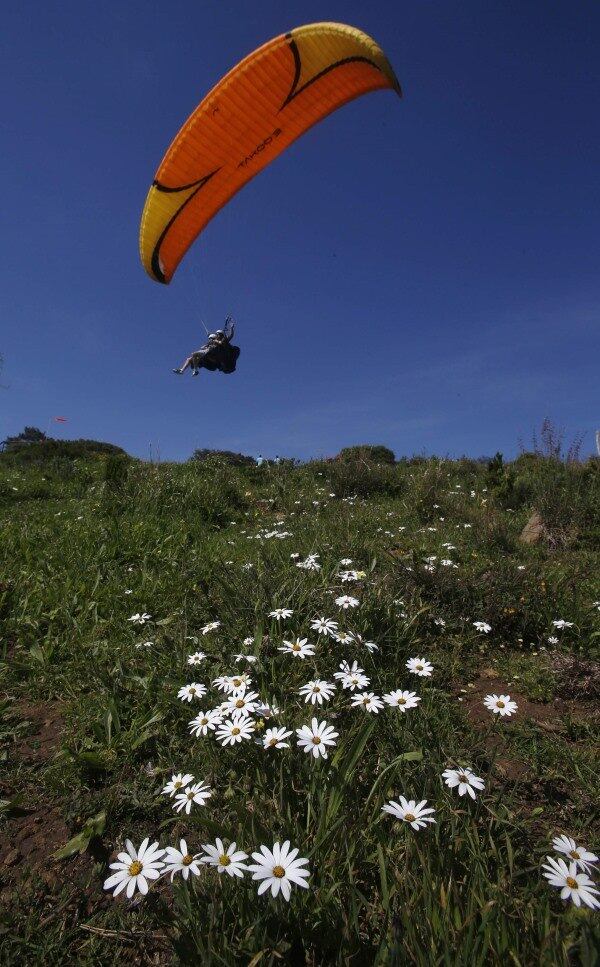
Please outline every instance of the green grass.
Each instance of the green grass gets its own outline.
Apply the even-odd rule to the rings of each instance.
[[[321,463],[302,467],[233,468],[219,462],[159,466],[101,457],[35,463],[0,457],[0,602],[5,754],[2,798],[42,812],[48,803],[60,809],[71,836],[95,830],[83,859],[46,860],[27,876],[27,862],[3,874],[2,964],[118,963],[289,964],[546,965],[599,963],[597,913],[567,907],[539,873],[553,836],[566,832],[591,849],[598,845],[597,691],[587,685],[579,697],[573,671],[561,672],[556,656],[573,655],[586,662],[587,678],[598,673],[600,575],[600,470],[595,460],[582,467],[549,460],[517,461],[492,479],[475,461],[429,460],[390,466]],[[251,879],[232,882],[209,868],[193,881],[161,881],[141,904],[114,900],[102,890],[109,855],[147,835],[174,846],[182,835],[194,851],[218,836],[249,852],[287,838],[310,860],[309,891],[294,890],[290,903],[258,895]],[[261,659],[250,671],[261,697],[281,707],[276,723],[293,730],[316,716],[333,724],[341,737],[328,760],[313,762],[295,746],[270,756],[255,742],[224,749],[212,738],[190,739],[187,724],[200,708],[214,707],[224,697],[214,689],[196,706],[177,700],[179,686],[239,670],[232,655],[248,650]],[[296,690],[315,676],[329,681],[343,658],[359,660],[378,695],[399,687],[417,690],[423,702],[405,715],[387,708],[375,717],[351,708],[343,691],[315,714]],[[42,764],[17,755],[25,730],[17,711],[23,702],[58,704],[65,726],[54,756]],[[557,709],[549,732],[540,713],[502,721],[474,717],[468,685],[478,688],[487,673],[537,708]],[[160,789],[175,771],[189,771],[212,786],[213,797],[188,817],[175,814]],[[384,802],[401,794],[435,807],[437,824],[417,833],[380,812]],[[318,638],[308,622],[323,614],[380,645],[378,653]],[[441,771],[457,763],[471,766],[487,785],[475,804],[443,786]],[[533,507],[546,507],[549,538],[528,548],[517,539]],[[283,637],[299,634],[318,644],[315,656],[302,662],[276,651]],[[419,654],[435,664],[431,680],[408,675],[404,662]],[[367,576],[354,585],[340,584],[339,561],[348,556]],[[319,553],[319,572],[297,569],[289,554]],[[353,612],[340,612],[333,600],[340,593],[356,594],[362,604]],[[295,609],[283,632],[267,613],[278,605]],[[282,540],[255,537],[279,521],[294,535]],[[455,560],[458,568],[424,566],[429,555]],[[6,807],[0,833],[9,838],[16,808]],[[186,656],[200,647],[209,657],[192,669]],[[548,644],[557,617],[574,623]],[[143,628],[127,622],[134,611],[153,615]],[[199,628],[217,618],[222,625],[204,637]],[[475,620],[490,622],[489,636],[474,630]],[[98,829],[85,823],[105,812]],[[48,887],[39,869],[53,872]]]

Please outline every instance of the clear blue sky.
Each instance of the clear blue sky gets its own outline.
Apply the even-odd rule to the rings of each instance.
[[[70,418],[56,436],[100,438],[147,458],[151,442],[164,459],[186,459],[196,447],[224,448],[265,455],[326,456],[353,442],[385,443],[400,454],[515,454],[547,414],[571,436],[585,430],[588,453],[599,421],[600,5],[594,0],[461,0],[290,2],[279,0],[124,0],[30,1],[3,9],[0,68],[4,123],[2,142],[1,351],[6,358],[0,393],[0,435],[15,433],[29,423],[45,429],[54,414]],[[384,47],[404,88],[403,102],[387,90],[361,98],[323,121],[249,184],[206,229],[168,288],[149,281],[138,260],[139,218],[149,183],[174,133],[204,95],[239,58],[279,32],[315,20],[339,20],[363,28]],[[177,378],[170,369],[202,341],[201,318],[214,329],[228,312],[236,316],[242,352],[236,374]]]

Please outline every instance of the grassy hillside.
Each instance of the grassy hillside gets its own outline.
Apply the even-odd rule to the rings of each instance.
[[[2,964],[322,964],[515,965],[598,964],[598,913],[564,900],[541,874],[555,836],[566,834],[590,850],[597,846],[600,595],[600,461],[577,464],[526,454],[510,465],[429,459],[377,465],[363,458],[297,467],[232,467],[218,460],[151,466],[117,455],[49,455],[39,460],[0,455],[0,600],[4,750],[0,839]],[[258,892],[259,881],[202,863],[185,881],[179,872],[152,882],[147,896],[115,897],[102,887],[128,838],[137,849],[144,838],[199,854],[218,837],[249,854],[288,840],[308,862],[307,890],[292,884],[291,899]],[[245,673],[261,707],[252,709],[250,738],[223,747],[214,731],[194,738],[187,723],[229,699],[214,679]],[[384,702],[375,713],[351,703],[360,690],[341,687],[341,662],[357,663],[368,683],[363,690],[380,697],[398,690],[415,692],[420,702],[405,711]],[[180,772],[212,790],[205,803],[177,813],[163,787]],[[295,733],[317,716],[338,734],[326,760],[304,752]],[[434,809],[433,822],[418,830],[381,808],[403,796]],[[484,782],[474,800],[443,783],[442,772],[468,768]],[[323,705],[307,703],[298,690],[316,680],[336,686]],[[483,703],[488,694],[509,695],[518,708],[510,717],[493,714]],[[541,515],[540,539],[529,546],[518,539],[534,509]],[[286,727],[288,748],[264,748],[263,736],[272,728]],[[180,700],[178,691],[193,682],[207,687],[200,700]],[[280,650],[299,637],[315,647],[306,657]],[[406,668],[413,657],[432,663],[432,675],[422,677]],[[319,616],[338,623],[333,636],[310,626]],[[293,611],[287,619],[268,616],[277,608]]]

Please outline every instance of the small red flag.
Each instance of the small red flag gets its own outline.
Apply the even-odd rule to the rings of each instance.
[[[60,423],[65,423],[67,422],[67,418],[60,416],[55,416],[53,421]]]

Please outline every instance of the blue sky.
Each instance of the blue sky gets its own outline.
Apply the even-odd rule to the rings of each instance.
[[[0,163],[3,191],[0,308],[4,390],[0,390],[0,438],[33,423],[45,430],[54,414],[70,418],[65,427],[51,427],[56,436],[97,438],[120,444],[132,454],[182,461],[198,446],[301,457],[329,455],[354,442],[385,443],[399,454],[515,454],[546,415],[572,436],[585,431],[584,453],[593,451],[593,432],[600,426],[599,331],[600,84],[597,55],[600,38],[600,7],[595,1],[491,0],[298,2],[226,0],[32,2],[4,10],[0,57],[4,126]],[[309,132],[242,191],[209,225],[167,287],[150,282],[138,261],[139,218],[149,183],[174,133],[207,91],[238,59],[275,34],[315,20],[337,20],[359,26],[382,44],[405,90],[402,102],[386,90],[352,102]],[[202,342],[201,318],[214,329],[228,312],[236,316],[241,354],[237,374],[177,378],[170,370]]]

